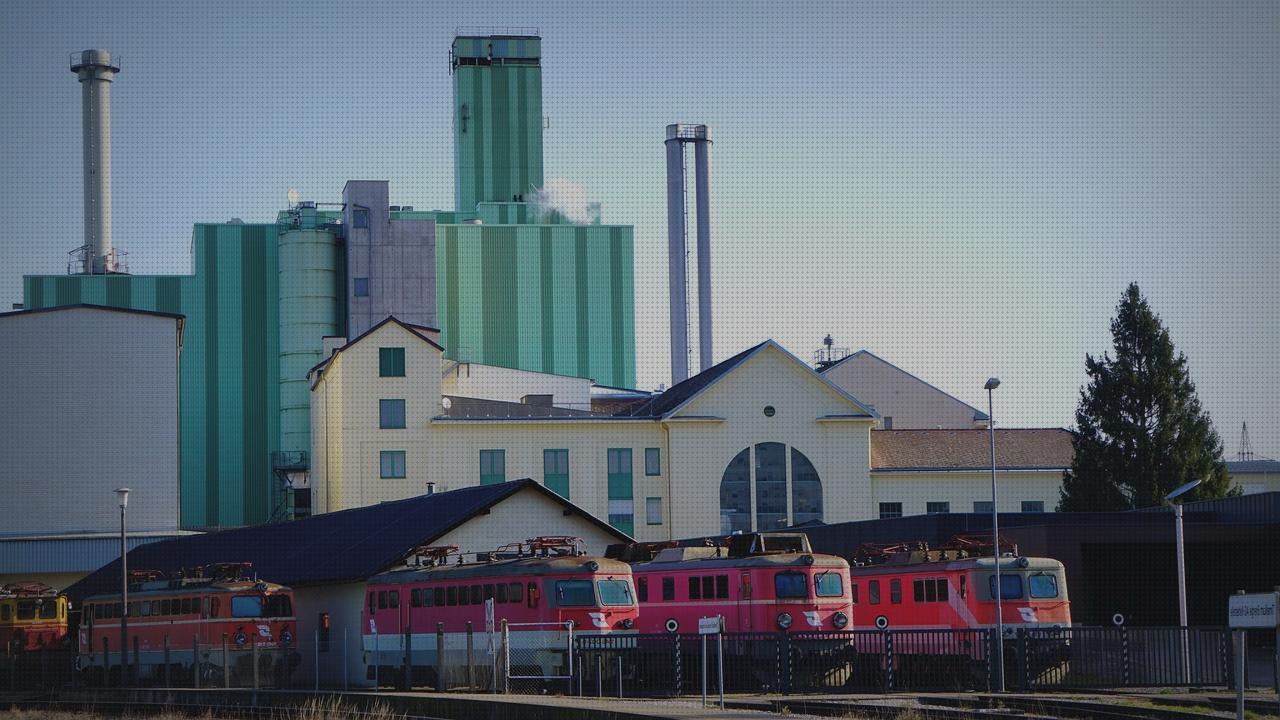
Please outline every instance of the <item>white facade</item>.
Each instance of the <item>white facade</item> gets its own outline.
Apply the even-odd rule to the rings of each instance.
[[[651,400],[637,399],[632,411],[612,408],[613,415],[529,406],[521,403],[473,403],[465,397],[442,398],[440,347],[389,321],[338,353],[313,375],[313,509],[326,512],[478,484],[530,477],[642,542],[776,528],[817,519],[829,523],[877,518],[885,502],[901,502],[903,514],[925,514],[928,502],[945,502],[953,512],[969,512],[989,495],[989,477],[953,447],[943,444],[934,452],[943,460],[928,466],[875,465],[871,438],[877,417],[861,403],[770,341],[713,368],[713,380],[677,387]],[[1024,501],[1051,511],[1056,506],[1064,465],[1039,463],[1012,460],[1004,470],[1002,510],[1020,511]],[[404,377],[380,377],[379,356],[383,348],[404,348]],[[404,400],[404,428],[382,428],[379,407],[383,399]],[[1001,457],[1014,446],[1046,447],[1045,434],[1069,450],[1069,435],[1059,430],[999,431],[1034,435],[1038,444],[1006,442]],[[384,453],[402,457],[385,478]]]
[[[130,530],[139,533],[172,533],[179,528],[178,365],[182,325],[180,316],[86,306],[0,314],[0,408],[0,488],[4,488],[4,502],[0,504],[0,536],[79,535],[119,532],[119,509],[113,489],[131,487],[128,514]]]
[[[986,414],[867,351],[862,350],[821,371],[822,376],[872,408],[882,417],[879,426],[885,429],[960,429],[986,426]]]

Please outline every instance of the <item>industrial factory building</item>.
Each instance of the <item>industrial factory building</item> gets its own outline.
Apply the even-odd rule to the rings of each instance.
[[[55,309],[0,313],[0,408],[0,489],[0,585],[16,580],[40,580],[59,588],[119,555],[119,510],[114,489],[133,487],[131,544],[137,545],[179,535],[178,426],[179,357],[185,335],[181,316],[87,305],[73,305]]]
[[[85,171],[86,235],[69,275],[26,275],[22,307],[36,309],[88,303],[185,315],[187,343],[181,362],[181,526],[203,528],[249,525],[307,513],[305,478],[311,468],[308,369],[324,358],[325,338],[355,338],[391,314],[409,323],[438,327],[448,359],[587,378],[608,386],[633,387],[636,379],[632,227],[600,224],[598,204],[577,213],[549,205],[538,192],[543,185],[541,42],[536,33],[494,34],[462,33],[451,46],[457,208],[451,211],[423,211],[392,203],[386,181],[348,181],[338,203],[297,202],[269,223],[201,223],[192,231],[192,274],[130,275],[110,237],[110,88],[121,68],[105,50],[78,52],[71,63],[82,85],[86,140]]]

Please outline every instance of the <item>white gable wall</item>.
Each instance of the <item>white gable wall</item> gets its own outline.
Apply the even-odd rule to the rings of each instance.
[[[985,426],[985,422],[975,421],[973,408],[893,365],[866,352],[851,356],[825,371],[822,376],[865,404],[870,405],[883,417],[892,417],[892,429],[964,429]]]

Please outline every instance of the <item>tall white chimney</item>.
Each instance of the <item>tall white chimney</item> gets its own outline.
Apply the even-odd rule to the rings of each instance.
[[[90,49],[72,55],[70,68],[78,77],[82,90],[84,213],[84,248],[87,252],[82,271],[92,274],[112,273],[119,270],[112,244],[111,183],[111,133],[110,90],[115,74],[120,71],[118,59],[113,60],[109,52],[103,49]]]

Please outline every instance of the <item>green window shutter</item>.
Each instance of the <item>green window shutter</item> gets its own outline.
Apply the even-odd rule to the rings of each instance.
[[[405,451],[380,451],[380,478],[386,478],[397,479],[406,477],[406,455]]]
[[[480,485],[487,485],[505,482],[505,451],[500,449],[480,450]]]
[[[385,377],[401,377],[405,376],[405,356],[403,347],[386,347],[379,349],[380,376]]]
[[[608,518],[609,524],[617,529],[630,535],[634,535],[634,503],[632,465],[632,450],[628,448],[609,448],[607,452]]]
[[[568,449],[545,449],[544,454],[544,486],[566,499],[569,497]]]

